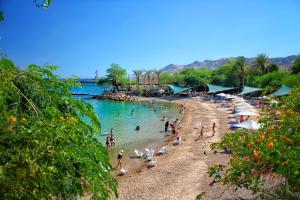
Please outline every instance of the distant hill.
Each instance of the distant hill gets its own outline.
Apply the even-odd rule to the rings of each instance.
[[[215,69],[223,65],[228,62],[228,60],[237,58],[235,57],[231,57],[229,58],[223,58],[215,60],[208,60],[200,61],[196,61],[190,64],[184,65],[172,64],[168,65],[163,68],[163,71],[168,72],[174,72],[179,71],[185,68],[193,67],[198,68],[202,68]],[[283,68],[290,68],[293,62],[297,56],[296,55],[292,55],[290,56],[284,57],[280,57],[270,58],[271,62],[271,63],[275,63],[279,65]],[[246,58],[248,63],[253,63],[255,60],[255,58]]]

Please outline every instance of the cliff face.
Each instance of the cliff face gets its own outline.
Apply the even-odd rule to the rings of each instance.
[[[202,68],[215,69],[223,65],[229,61],[227,60],[234,59],[235,59],[235,57],[231,57],[229,58],[223,58],[215,60],[208,60],[200,61],[196,61],[190,64],[184,65],[171,64],[164,67],[163,70],[166,72],[174,72],[179,71],[185,68],[193,67],[198,68]],[[293,56],[270,58],[271,63],[275,63],[279,65],[283,68],[290,68],[293,62],[297,56],[295,55],[291,55]],[[255,58],[246,58],[248,63],[253,63],[255,60]]]

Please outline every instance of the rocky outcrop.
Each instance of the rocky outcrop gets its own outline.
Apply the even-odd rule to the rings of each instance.
[[[110,94],[98,95],[93,97],[94,99],[103,100],[120,101],[130,102],[134,102],[139,100],[139,98],[134,96],[130,96],[123,93],[112,93],[114,94]]]

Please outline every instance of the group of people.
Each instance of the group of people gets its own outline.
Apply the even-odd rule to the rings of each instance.
[[[204,128],[206,127],[202,126],[199,132],[199,138],[201,138],[202,140],[204,133]],[[216,131],[216,126],[217,128],[216,123],[213,123],[212,128],[212,136],[214,136]]]
[[[180,109],[179,114],[183,114],[185,109],[185,108],[184,104],[180,104],[179,107]]]
[[[115,145],[115,140],[113,134],[113,128],[111,128],[110,133],[111,134],[106,137],[106,147],[108,148]]]
[[[173,135],[178,135],[178,130],[180,122],[179,118],[178,120],[177,118],[176,120],[171,122],[167,120],[165,123],[165,129],[164,129],[166,133],[168,131],[169,127],[171,127],[171,131]]]

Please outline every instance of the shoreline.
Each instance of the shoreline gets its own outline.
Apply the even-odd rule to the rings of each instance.
[[[231,190],[222,191],[226,189],[222,184],[217,183],[212,186],[208,185],[213,179],[207,175],[207,168],[214,164],[218,164],[227,165],[230,155],[212,152],[210,149],[210,144],[219,140],[227,133],[229,119],[227,115],[227,110],[223,108],[217,108],[215,103],[205,102],[189,98],[173,98],[169,99],[153,98],[142,98],[141,101],[145,101],[168,102],[178,104],[184,104],[186,108],[181,120],[183,126],[180,130],[180,134],[184,140],[179,145],[173,146],[172,133],[164,139],[163,145],[168,147],[168,154],[158,156],[157,165],[152,168],[147,168],[147,163],[145,162],[135,170],[130,171],[123,176],[117,177],[119,185],[118,189],[119,193],[119,199],[179,199],[195,199],[198,194],[205,192],[203,199],[226,199],[235,198],[239,195],[248,195],[248,191],[238,190],[235,192]],[[205,130],[203,139],[197,140],[199,134],[196,128],[200,122],[205,126]],[[213,122],[217,123],[216,135],[212,137],[211,126]]]
[[[155,101],[155,103],[169,103],[173,104],[177,106],[181,103],[177,102],[170,102],[170,101],[166,99],[162,99],[153,97],[140,97],[138,101],[132,102],[129,103],[146,103],[150,102]],[[146,161],[142,159],[144,158],[128,158],[131,159],[141,159],[140,164],[139,164],[136,166],[135,166],[127,172],[125,176],[131,175],[133,174],[140,173],[143,169],[147,168],[147,166],[148,162],[144,162]],[[173,141],[171,131],[167,131],[169,132],[164,132],[165,135],[162,142],[156,143],[154,149],[157,153],[161,146],[167,146],[171,140],[172,141]],[[122,176],[118,176],[117,168],[116,170],[115,168],[112,172],[116,179],[118,180],[124,176]],[[181,122],[184,117],[185,113],[179,115],[179,118]],[[107,101],[108,100],[105,100],[103,101]],[[109,101],[113,101],[111,100],[110,100]]]

